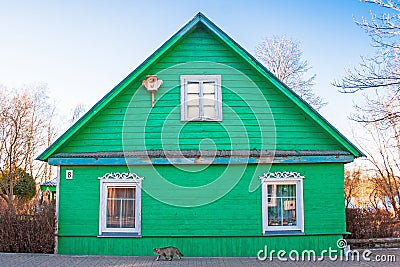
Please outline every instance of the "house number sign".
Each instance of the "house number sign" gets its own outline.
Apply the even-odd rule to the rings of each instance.
[[[73,179],[73,170],[66,170],[66,179]]]

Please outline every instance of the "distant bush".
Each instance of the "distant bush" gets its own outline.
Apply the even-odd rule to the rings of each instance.
[[[360,209],[355,209],[348,208],[346,211],[346,215],[347,231],[351,233],[350,235],[346,235],[345,238],[353,239],[376,238],[396,237],[400,237],[400,221],[398,218],[394,218],[387,212],[383,210],[376,210],[372,211]]]
[[[35,180],[27,173],[22,170],[20,170],[18,174],[19,178],[16,182],[13,191],[14,189],[14,195],[26,201],[30,200],[34,198],[36,194],[36,187]]]
[[[54,204],[47,204],[49,205],[44,205],[39,208],[33,208],[33,210],[27,214],[18,214],[8,209],[0,209],[0,252],[33,253],[54,253],[55,237],[55,209]]]

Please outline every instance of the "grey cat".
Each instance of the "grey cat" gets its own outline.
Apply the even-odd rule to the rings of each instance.
[[[183,255],[179,250],[178,248],[171,246],[168,247],[162,248],[155,248],[153,249],[154,253],[158,254],[157,258],[155,259],[158,261],[160,257],[160,256],[164,256],[165,259],[167,259],[167,255],[169,257],[169,261],[172,261],[174,255],[177,255],[180,260]]]

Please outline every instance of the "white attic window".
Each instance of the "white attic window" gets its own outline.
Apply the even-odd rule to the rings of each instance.
[[[221,81],[221,75],[181,75],[181,121],[222,121],[222,104]]]

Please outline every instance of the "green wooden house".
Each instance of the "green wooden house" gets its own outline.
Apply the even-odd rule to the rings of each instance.
[[[258,251],[266,247],[276,250],[315,250],[317,254],[329,248],[337,249],[336,243],[346,231],[344,201],[344,164],[364,155],[319,114],[200,12],[105,96],[76,123],[40,155],[39,159],[58,167],[57,198],[58,229],[57,236],[58,254],[153,255],[152,247],[177,246],[186,256],[256,256]]]
[[[56,179],[52,179],[50,180],[43,182],[45,183],[40,184],[41,196],[41,201],[47,202],[48,203],[55,200],[56,198],[56,191],[57,183]]]

